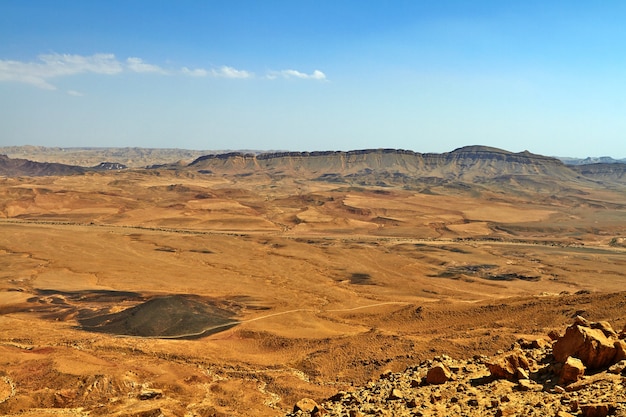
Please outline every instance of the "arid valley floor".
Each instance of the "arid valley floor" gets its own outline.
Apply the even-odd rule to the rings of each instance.
[[[387,370],[398,371],[440,354],[460,359],[507,349],[519,337],[543,338],[551,330],[561,331],[578,315],[594,321],[609,320],[616,330],[626,326],[626,185],[622,182],[603,182],[582,177],[502,176],[495,180],[406,182],[387,176],[323,180],[309,171],[249,172],[235,164],[219,173],[214,167],[174,167],[101,171],[66,176],[0,177],[0,414],[31,416],[120,415],[214,416],[283,416],[303,396],[319,400],[364,384]]]

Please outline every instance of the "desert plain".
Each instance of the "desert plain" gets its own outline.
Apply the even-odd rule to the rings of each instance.
[[[319,400],[363,384],[387,370],[397,371],[440,354],[463,358],[505,350],[520,337],[543,337],[551,330],[562,330],[575,316],[610,321],[616,330],[626,326],[626,184],[582,179],[524,182],[529,176],[507,177],[507,182],[428,182],[407,184],[384,179],[328,181],[309,174],[230,171],[226,173],[178,167],[87,172],[80,175],[29,177],[0,177],[0,415],[56,415],[275,416],[287,413],[303,396]]]

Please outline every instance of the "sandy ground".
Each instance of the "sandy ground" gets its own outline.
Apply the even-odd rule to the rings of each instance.
[[[312,181],[256,176],[231,178],[175,172],[150,173],[138,171],[67,177],[0,179],[0,413],[28,415],[136,415],[141,412],[183,416],[236,415],[274,416],[291,409],[295,400],[305,396],[320,399],[353,385],[364,383],[386,369],[397,370],[440,353],[463,357],[505,349],[520,335],[544,336],[550,329],[561,329],[578,313],[594,321],[607,320],[620,329],[626,322],[626,249],[613,243],[626,235],[626,213],[623,190],[578,189],[555,196],[535,195],[531,198],[483,191],[479,193],[441,191],[429,194],[393,187],[348,187]],[[213,308],[230,313],[223,322],[207,324],[199,330],[188,322],[210,315]],[[175,295],[179,311],[152,301]],[[86,331],[84,325],[88,321],[102,327]],[[162,339],[164,328],[178,331]],[[132,336],[138,328],[150,337]],[[119,334],[105,333],[115,327]]]

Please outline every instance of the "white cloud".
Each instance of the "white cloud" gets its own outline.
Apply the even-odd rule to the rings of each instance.
[[[317,70],[313,70],[315,71],[311,74],[310,78],[318,80],[326,80],[326,76],[324,72]]]
[[[123,71],[123,67],[117,60],[113,54],[96,54],[89,56],[62,54],[40,54],[37,61],[31,62],[25,62],[6,60],[0,60],[0,81],[11,81],[29,84],[39,88],[53,90],[57,88],[47,81],[53,78],[74,75],[84,73],[92,73],[110,75],[116,74]]]
[[[49,78],[57,76],[71,75],[75,74],[88,72],[111,75],[119,73],[123,71],[122,67],[113,54],[95,54],[90,56],[86,56],[65,54],[45,54],[38,57],[43,64],[37,64],[25,63],[25,65],[38,65],[42,76]]]
[[[290,69],[278,71],[273,71],[267,74],[267,78],[274,79],[280,77],[289,79],[290,78],[306,79],[319,80],[327,80],[326,76],[323,72],[319,70],[315,70],[309,74],[301,72],[296,70]]]
[[[255,73],[227,66],[223,66],[209,70],[201,68],[193,69],[184,66],[178,71],[169,71],[157,65],[150,64],[138,57],[129,57],[124,61],[118,60],[114,54],[100,53],[86,56],[73,54],[64,54],[53,53],[39,55],[35,61],[27,62],[0,59],[0,81],[25,83],[41,89],[56,90],[56,86],[50,81],[56,78],[88,73],[106,75],[114,75],[126,72],[160,74],[164,75],[177,73],[195,77],[204,77],[208,76],[233,79],[245,79],[255,77]],[[271,79],[277,78],[327,81],[326,75],[321,70],[315,70],[311,73],[306,73],[291,69],[267,72],[266,78]],[[79,91],[69,90],[68,94],[76,96],[83,95]]]
[[[128,69],[134,72],[141,73],[153,73],[166,74],[167,72],[159,66],[145,63],[141,58],[133,57],[129,57],[126,61]]]
[[[223,66],[218,69],[211,70],[211,74],[216,77],[231,78],[236,78],[240,79],[249,78],[253,77],[253,73],[243,70],[238,70],[232,67],[227,66]]]
[[[67,93],[69,95],[78,97],[82,97],[83,95],[84,94],[75,90],[68,90]]]
[[[210,73],[206,70],[201,68],[192,70],[184,66],[181,70],[182,73],[186,75],[197,77],[204,77],[208,75]]]

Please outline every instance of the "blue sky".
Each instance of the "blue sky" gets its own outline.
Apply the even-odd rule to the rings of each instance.
[[[237,149],[278,150],[343,150],[386,147],[441,153],[472,144],[494,146],[516,152],[525,150],[546,155],[626,157],[626,1],[373,1],[369,0],[231,1],[88,1],[80,0],[48,1],[4,0],[0,2],[0,145],[91,146],[128,146],[216,150]]]

